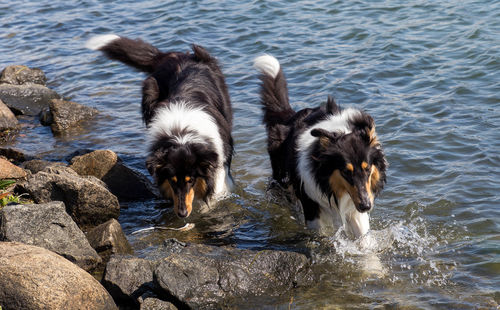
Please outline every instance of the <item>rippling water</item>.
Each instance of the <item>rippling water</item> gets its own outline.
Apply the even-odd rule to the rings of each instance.
[[[261,1],[173,1],[162,3],[155,1],[21,1],[3,0],[0,5],[0,65],[19,64],[42,68],[48,76],[48,86],[71,100],[100,109],[102,115],[87,125],[85,130],[54,138],[48,129],[29,119],[22,120],[26,130],[12,145],[49,159],[59,159],[79,148],[108,148],[118,153],[128,165],[144,172],[145,138],[139,110],[142,74],[83,48],[84,42],[94,34],[112,33],[145,39],[163,50],[188,50],[191,42],[205,46],[223,65],[234,107],[236,152],[233,171],[238,187],[234,195],[211,214],[189,218],[198,225],[190,232],[151,232],[133,235],[133,231],[156,224],[180,228],[184,223],[156,201],[123,205],[120,220],[138,256],[146,256],[167,236],[187,241],[234,245],[245,248],[308,249],[317,263],[315,272],[322,277],[316,286],[297,289],[279,298],[260,297],[252,304],[235,304],[237,308],[309,309],[314,308],[375,308],[379,305],[390,308],[497,308],[500,301],[500,132],[500,1]],[[258,81],[252,65],[253,58],[265,52],[272,54],[280,60],[288,79],[291,101],[296,109],[318,105],[331,93],[343,107],[353,106],[367,110],[374,118],[390,164],[388,182],[372,214],[373,238],[377,246],[367,253],[340,233],[321,241],[294,221],[286,200],[268,190],[270,171],[258,97]],[[367,268],[378,269],[373,273],[362,272]]]

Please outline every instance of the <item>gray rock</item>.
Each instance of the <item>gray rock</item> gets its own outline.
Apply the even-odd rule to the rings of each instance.
[[[46,81],[46,77],[44,73],[41,69],[37,68],[30,68],[26,66],[20,65],[12,65],[6,67],[0,74],[0,83],[5,83],[15,85],[19,85],[31,83],[35,84],[39,84],[45,86]]]
[[[277,296],[286,292],[297,285],[308,284],[310,280],[309,271],[309,261],[305,255],[293,252],[275,251],[270,250],[256,251],[191,244],[187,244],[179,251],[179,245],[174,245],[178,250],[165,249],[171,254],[160,261],[154,273],[155,285],[174,297],[180,302],[193,308],[211,308],[218,307],[225,299],[243,298],[262,295],[269,296]]]
[[[0,133],[6,130],[10,130],[15,129],[18,127],[18,121],[13,112],[4,104],[2,100],[0,100]]]
[[[66,207],[67,212],[80,227],[84,227],[95,226],[105,222],[112,218],[118,218],[120,207],[117,198],[97,181],[81,177],[71,169],[67,167],[49,167],[44,170],[37,173],[29,177],[26,182],[18,185],[18,191],[28,193],[36,203],[44,203],[52,201],[63,201]]]
[[[9,84],[0,84],[0,99],[12,110],[17,114],[22,114],[32,116],[37,116],[44,108],[48,108],[51,100],[54,99],[59,99],[62,97],[54,91],[44,86],[36,84],[13,85]]]
[[[138,306],[139,304],[138,298],[143,294],[154,291],[153,275],[153,271],[156,265],[155,262],[139,258],[133,258],[122,256],[112,256],[106,267],[102,282],[103,286],[108,290],[118,304],[130,305],[131,304]]]
[[[7,147],[0,147],[0,156],[3,156],[10,160],[15,164],[19,164],[31,158],[31,156],[27,155],[21,150],[15,148]]]
[[[106,183],[110,191],[122,201],[131,201],[157,198],[158,194],[156,189],[150,181],[145,176],[134,170],[125,166],[117,154],[110,150],[97,150],[95,151],[72,158],[70,167],[81,175],[92,175],[100,179]]]
[[[21,166],[23,168],[30,171],[33,175],[49,167],[64,167],[68,166],[64,163],[60,162],[52,162],[44,160],[34,159],[22,163]]]
[[[116,219],[112,219],[94,228],[87,233],[87,238],[91,246],[97,251],[104,261],[108,261],[110,256],[113,254],[132,254],[133,252],[132,248],[127,239],[119,223]]]
[[[43,119],[44,119],[42,123],[46,124],[50,122],[51,129],[54,133],[58,134],[72,127],[77,126],[80,122],[89,120],[99,113],[96,109],[79,104],[74,102],[57,99],[52,99],[49,106],[50,112],[50,116],[44,116]]]
[[[75,309],[94,309],[98,310],[117,309],[112,298],[102,285],[89,274],[74,264],[54,253],[43,248],[14,242],[0,242],[0,304],[3,310],[10,310]]]
[[[177,310],[178,308],[174,305],[172,303],[155,298],[151,297],[147,298],[142,302],[140,306],[140,310]]]
[[[86,239],[85,235],[66,212],[63,202],[52,202],[47,204],[17,205],[10,205],[6,206],[0,210],[0,241],[14,241],[42,247],[63,256],[83,269],[89,271],[94,269],[102,260]]]

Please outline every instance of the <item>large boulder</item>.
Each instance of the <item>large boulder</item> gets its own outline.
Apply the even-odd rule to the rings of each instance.
[[[0,179],[21,179],[27,177],[27,174],[25,170],[19,167],[18,167],[7,160],[3,158],[0,157]]]
[[[3,83],[15,85],[30,84],[37,84],[45,86],[46,82],[46,77],[44,73],[41,69],[37,68],[30,68],[26,66],[22,65],[12,65],[6,67],[0,74],[0,84]]]
[[[97,251],[104,261],[108,261],[110,256],[114,254],[130,254],[134,252],[126,237],[119,223],[116,219],[112,219],[99,225],[88,232],[87,237],[91,246]]]
[[[18,126],[18,121],[13,112],[4,104],[2,100],[0,100],[0,134],[5,131],[8,130],[16,129]]]
[[[42,247],[61,255],[85,270],[89,271],[94,269],[101,262],[101,258],[91,246],[88,241],[84,233],[79,229],[77,225],[66,212],[63,202],[52,202],[47,204],[17,205],[10,205],[6,206],[0,210],[0,241],[14,241]]]
[[[64,202],[67,212],[80,227],[86,227],[95,226],[105,222],[112,218],[118,218],[120,209],[118,199],[104,187],[101,181],[95,178],[82,177],[68,167],[49,167],[44,170],[37,173],[27,178],[27,181],[18,185],[17,192],[27,192],[36,203],[46,203],[52,201],[60,201]]]
[[[143,294],[147,294],[153,292],[155,289],[153,281],[153,274],[156,264],[154,261],[138,258],[122,256],[112,256],[106,267],[102,281],[103,286],[107,289],[119,305],[134,305],[138,306],[140,298]]]
[[[0,242],[0,304],[3,310],[19,310],[72,309],[117,309],[111,297],[98,281],[82,269],[60,256],[48,250],[39,247],[13,242]]]
[[[50,101],[49,110],[44,110],[41,116],[42,124],[51,126],[53,133],[59,134],[72,127],[76,126],[83,121],[86,121],[98,114],[98,110],[73,102],[60,99],[54,99]]]
[[[71,160],[71,168],[81,175],[91,175],[100,179],[106,183],[110,191],[121,200],[126,201],[131,201],[158,198],[158,194],[156,189],[150,181],[145,176],[134,170],[127,167],[117,155],[117,154],[110,150],[97,150],[89,153],[73,157]]]

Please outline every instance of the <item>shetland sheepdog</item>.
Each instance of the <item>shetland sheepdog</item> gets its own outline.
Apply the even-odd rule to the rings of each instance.
[[[370,229],[369,214],[374,205],[374,200],[385,184],[387,163],[380,143],[377,137],[373,118],[363,111],[353,108],[341,109],[330,96],[325,106],[304,109],[297,112],[292,109],[289,103],[286,79],[277,59],[267,54],[255,59],[254,67],[260,71],[261,87],[260,96],[268,138],[268,152],[270,156],[273,176],[283,187],[292,189],[302,207],[306,223],[309,228],[318,230],[323,234],[331,234],[342,225],[349,236],[358,238],[366,234]]]
[[[231,135],[232,123],[232,109],[226,83],[217,61],[202,46],[192,45],[192,52],[162,52],[154,46],[139,39],[131,39],[111,34],[92,37],[86,44],[87,48],[100,51],[113,60],[117,60],[148,74],[142,85],[142,118],[146,125],[149,142],[149,154],[146,160],[146,167],[155,180],[163,196],[173,200],[175,213],[180,217],[190,216],[195,200],[211,205],[219,198],[225,195],[231,190],[233,183],[230,171],[230,166],[233,153],[233,140]]]

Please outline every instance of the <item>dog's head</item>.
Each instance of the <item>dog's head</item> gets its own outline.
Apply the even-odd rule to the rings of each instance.
[[[150,173],[155,179],[162,194],[165,198],[173,200],[175,213],[181,218],[189,216],[192,210],[193,200],[198,199],[206,201],[209,196],[214,192],[214,172],[218,161],[218,154],[205,144],[188,144],[160,143],[161,147],[153,147],[151,154],[147,158],[146,165]]]
[[[318,138],[312,153],[313,163],[315,176],[323,192],[331,196],[336,200],[346,194],[350,196],[358,212],[369,212],[373,207],[375,198],[384,186],[386,179],[386,164],[385,156],[377,139],[373,120],[368,114],[362,113],[355,118],[348,121],[352,131],[347,134],[330,132],[323,129],[313,129],[310,134]]]

